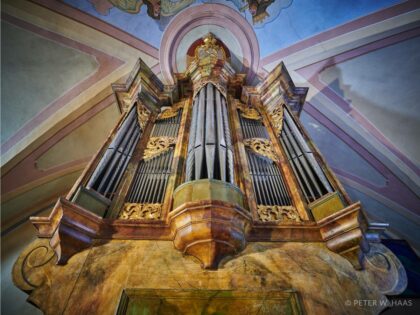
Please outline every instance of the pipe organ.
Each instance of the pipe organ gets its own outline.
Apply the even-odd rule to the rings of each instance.
[[[40,237],[48,239],[48,246],[54,253],[58,267],[67,268],[73,256],[78,258],[84,251],[99,251],[107,246],[143,246],[148,241],[155,241],[156,249],[168,242],[182,254],[179,259],[187,264],[197,263],[204,269],[216,270],[230,268],[240,261],[246,266],[264,253],[259,248],[268,242],[279,248],[285,244],[321,244],[340,265],[350,262],[355,270],[365,270],[367,256],[372,255],[372,248],[378,248],[378,229],[374,230],[365,217],[359,202],[352,202],[306,133],[299,119],[308,89],[295,86],[282,62],[255,86],[245,85],[245,75],[236,72],[230,64],[232,53],[210,32],[191,46],[192,55],[187,58],[187,71],[175,75],[177,84],[173,86],[164,86],[143,61],[139,60],[125,84],[114,84],[113,88],[122,114],[120,121],[67,196],[60,198],[49,217],[31,217]],[[124,314],[130,295],[129,290],[123,292],[117,314]],[[294,294],[285,293],[293,305],[293,315],[302,313]],[[165,288],[164,282],[153,282],[153,271],[150,280],[144,280],[146,288]],[[200,274],[200,286],[218,275]],[[133,254],[126,254],[127,263],[143,259]],[[238,270],[224,276],[234,288],[234,276]],[[318,289],[303,286],[300,290],[313,295]],[[118,293],[108,286],[114,300],[124,288],[119,287]],[[79,313],[86,311],[82,306],[75,306]],[[144,258],[155,255],[146,250]],[[158,258],[151,263],[159,269]],[[16,279],[18,286],[27,288]],[[310,254],[306,254],[305,259],[312,259]],[[40,302],[40,307],[48,308]]]

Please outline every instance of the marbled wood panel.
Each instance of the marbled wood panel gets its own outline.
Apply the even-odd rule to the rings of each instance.
[[[203,270],[191,257],[185,257],[173,248],[172,242],[162,241],[122,241],[116,240],[91,248],[66,308],[63,314],[115,314],[123,288],[195,289],[248,290],[297,290],[301,296],[304,308],[311,314],[375,314],[380,310],[374,307],[356,309],[352,306],[346,306],[344,301],[361,299],[378,300],[385,299],[375,288],[370,274],[365,271],[361,272],[355,271],[349,263],[339,256],[328,251],[326,247],[319,243],[252,243],[235,259],[222,263],[218,271]],[[87,254],[85,253],[75,255],[70,261],[71,266],[58,266],[49,268],[51,286],[62,285],[59,290],[52,291],[48,299],[64,298],[70,284],[63,281],[63,276],[69,272],[68,268],[75,269],[75,263]],[[53,313],[50,308],[46,313]]]
[[[29,294],[27,301],[41,308],[45,314],[61,314],[65,308],[71,293],[82,269],[82,267],[89,253],[88,251],[81,252],[70,260],[65,268],[61,268],[55,264],[56,259],[54,251],[49,247],[49,239],[37,239],[28,246],[21,254],[13,267],[12,276],[14,284]],[[13,304],[13,301],[8,302]]]

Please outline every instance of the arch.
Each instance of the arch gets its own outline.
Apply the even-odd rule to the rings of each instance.
[[[240,44],[243,57],[243,67],[242,72],[246,73],[248,82],[252,81],[256,74],[259,66],[260,56],[258,42],[254,31],[252,27],[245,18],[233,9],[225,5],[219,4],[201,4],[203,5],[194,6],[182,11],[176,15],[166,28],[162,38],[159,56],[162,75],[164,83],[170,85],[175,83],[172,74],[177,71],[176,66],[176,53],[181,41],[185,35],[195,28],[204,25],[214,25],[228,29],[233,34]],[[225,43],[228,47],[230,43]]]

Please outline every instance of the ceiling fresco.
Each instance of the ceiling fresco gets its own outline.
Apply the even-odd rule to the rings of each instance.
[[[117,27],[157,48],[159,47],[163,32],[170,21],[176,14],[190,6],[194,6],[204,3],[217,3],[226,5],[238,11],[253,27],[259,41],[261,54],[264,57],[299,41],[336,26],[400,2],[399,0],[378,0],[374,1],[356,0],[349,1],[333,0],[314,1],[310,0],[266,0],[262,1],[246,0],[143,0],[63,0],[68,4]]]

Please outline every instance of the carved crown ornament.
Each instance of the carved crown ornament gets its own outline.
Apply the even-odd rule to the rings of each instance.
[[[200,66],[204,68],[208,66],[215,65],[219,61],[226,61],[226,54],[223,48],[217,44],[217,41],[215,37],[212,33],[207,33],[203,38],[203,44],[198,46],[195,50],[195,60],[198,64]]]
[[[260,138],[251,138],[249,139],[245,139],[243,142],[245,146],[250,148],[251,150],[259,155],[269,159],[275,162],[279,160],[275,152],[274,151],[270,142],[268,139]]]
[[[189,76],[193,84],[194,96],[202,87],[208,83],[213,83],[226,98],[228,81],[234,76],[235,71],[229,63],[228,52],[226,52],[223,44],[219,44],[218,41],[212,33],[209,33],[202,38],[202,43],[195,48],[193,57],[187,60],[188,68],[186,72],[187,76]]]
[[[148,142],[145,150],[143,155],[143,159],[146,161],[158,156],[170,150],[170,148],[176,144],[176,138],[172,137],[151,137]]]

